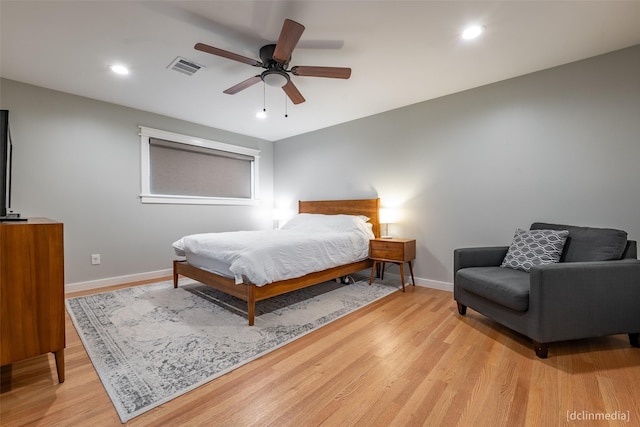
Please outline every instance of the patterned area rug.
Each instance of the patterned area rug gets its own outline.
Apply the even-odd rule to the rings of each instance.
[[[355,283],[345,285],[334,282],[328,282],[256,303],[255,325],[249,328],[246,316],[246,303],[189,279],[181,279],[179,288],[174,290],[172,281],[67,299],[66,305],[75,326],[94,366],[123,423],[143,413],[239,367],[320,327],[379,299],[398,289],[398,285],[377,281],[370,286],[361,275]]]

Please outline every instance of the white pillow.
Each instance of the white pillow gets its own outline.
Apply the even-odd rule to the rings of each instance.
[[[371,233],[371,225],[366,222],[369,218],[359,215],[349,215],[339,214],[335,215],[315,214],[309,214],[303,213],[297,215],[281,227],[281,229],[288,230],[307,231],[311,232],[334,231],[342,231],[346,232],[356,230],[363,231],[368,234]]]

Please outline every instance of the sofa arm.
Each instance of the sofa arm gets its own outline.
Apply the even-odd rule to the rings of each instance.
[[[471,267],[483,267],[500,266],[508,250],[509,246],[496,246],[492,247],[459,248],[454,250],[454,276],[459,269]]]
[[[549,342],[622,333],[640,333],[640,261],[632,259],[610,261],[561,263],[533,267],[530,271],[530,296],[529,308],[538,312],[532,316],[536,323],[532,332],[532,338],[540,342]]]

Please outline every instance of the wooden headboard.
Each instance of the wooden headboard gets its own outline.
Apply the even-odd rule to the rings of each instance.
[[[313,201],[299,201],[299,213],[324,214],[334,214],[363,215],[369,217],[373,232],[376,237],[380,237],[380,222],[379,218],[380,198],[374,199],[337,200]]]

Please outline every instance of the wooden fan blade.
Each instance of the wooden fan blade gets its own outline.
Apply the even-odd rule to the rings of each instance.
[[[292,73],[297,76],[302,76],[323,77],[332,78],[349,79],[351,74],[351,68],[331,67],[303,66],[294,66],[291,70]]]
[[[201,51],[233,60],[254,66],[264,66],[261,62],[247,57],[214,47],[201,43],[197,43],[194,48]]]
[[[296,86],[295,86],[291,80],[287,84],[282,87],[282,88],[289,98],[293,103],[294,104],[299,104],[306,101],[305,100],[305,99],[298,90]]]
[[[305,28],[303,25],[289,19],[285,19],[284,23],[273,54],[273,59],[280,63],[284,63],[288,62],[291,56],[292,52],[296,46]]]
[[[250,78],[225,90],[224,89],[223,93],[230,94],[234,94],[239,92],[261,81],[261,75],[257,75],[255,76]]]

